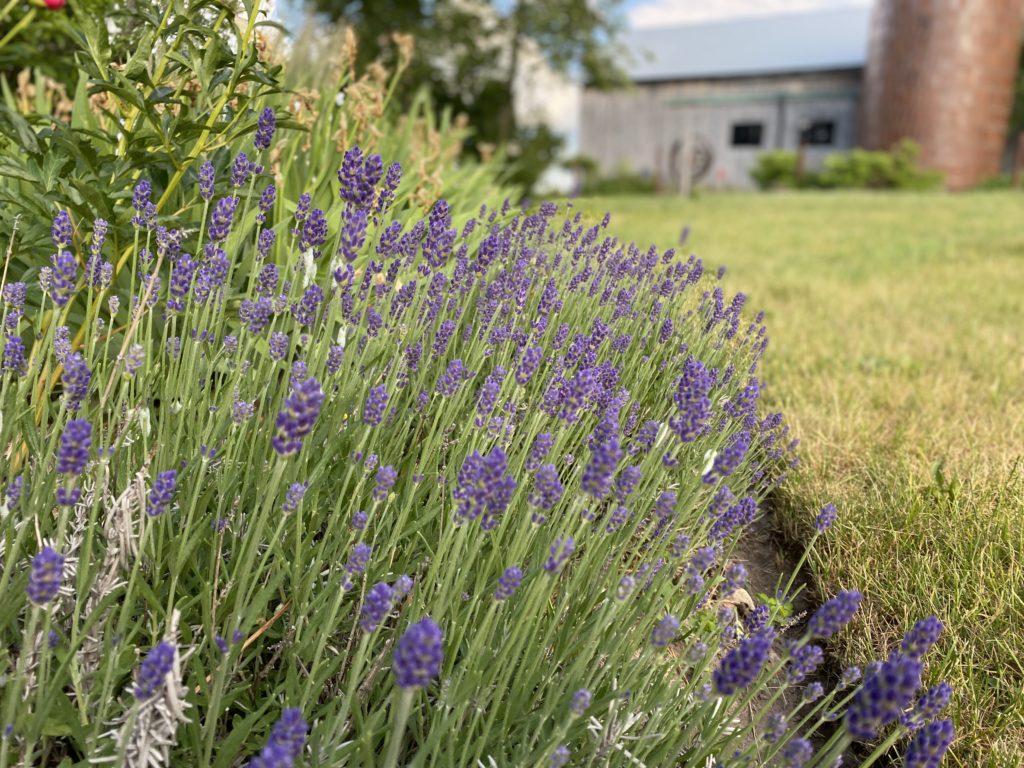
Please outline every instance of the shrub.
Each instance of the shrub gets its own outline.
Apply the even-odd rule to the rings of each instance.
[[[761,189],[786,188],[794,188],[798,186],[798,180],[799,158],[796,152],[784,150],[767,151],[759,155],[756,166],[751,172],[751,176]]]
[[[54,257],[36,284],[6,283],[0,438],[7,460],[0,618],[7,658],[4,759],[31,765],[110,758],[132,765],[293,765],[489,764],[516,765],[616,762],[698,765],[727,754],[806,763],[814,734],[848,705],[845,724],[820,747],[817,764],[831,765],[853,740],[887,735],[867,766],[901,736],[941,711],[943,690],[914,707],[923,656],[942,626],[927,620],[856,689],[851,675],[827,693],[815,685],[785,715],[768,710],[786,688],[799,684],[822,660],[817,642],[837,634],[857,609],[859,594],[846,591],[824,605],[787,646],[779,643],[789,588],[741,621],[731,603],[746,574],[729,560],[734,544],[793,460],[781,415],[761,413],[756,369],[768,342],[759,320],[743,321],[744,295],[728,298],[698,260],[623,244],[568,209],[453,211],[442,199],[423,220],[391,203],[401,170],[351,147],[338,170],[340,215],[327,217],[323,197],[288,201],[278,219],[260,206],[259,177],[273,129],[263,120],[254,149],[223,175],[204,165],[182,228],[165,228],[149,206],[160,190],[141,180],[124,206],[133,222],[130,302],[111,302],[109,248],[101,222],[77,222],[62,210],[51,224]],[[949,723],[940,720],[910,750],[945,749]],[[278,233],[280,263],[261,248],[265,232]]]
[[[921,168],[918,162],[920,147],[911,140],[902,140],[888,152],[854,149],[845,153],[834,153],[827,156],[820,171],[801,171],[798,152],[781,150],[763,153],[751,175],[762,189],[811,187],[816,188],[924,190],[940,186],[942,174]]]

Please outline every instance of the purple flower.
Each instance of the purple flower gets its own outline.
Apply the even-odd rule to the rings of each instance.
[[[314,258],[319,258],[321,254],[320,246],[326,243],[328,232],[328,227],[325,212],[321,209],[315,207],[302,223],[299,246],[302,251],[312,250]]]
[[[378,426],[382,421],[388,402],[388,394],[384,385],[382,384],[370,389],[364,405],[363,416],[364,423],[373,427]]]
[[[223,242],[229,235],[238,199],[230,196],[220,198],[214,207],[209,224],[209,238],[214,243]]]
[[[369,561],[372,551],[371,547],[363,543],[360,543],[354,546],[348,561],[345,566],[345,569],[350,576],[358,575],[363,573]]]
[[[44,287],[50,297],[57,306],[64,307],[69,302],[75,291],[77,280],[77,262],[74,256],[68,251],[60,251],[51,258],[52,267],[46,270],[47,277]],[[41,283],[45,279],[41,276]]]
[[[506,600],[512,597],[521,584],[524,576],[523,571],[516,566],[509,566],[499,579],[498,586],[494,594],[494,599],[499,602]]]
[[[378,582],[368,591],[360,613],[360,625],[365,632],[369,633],[374,631],[387,616],[391,609],[394,597],[392,589],[386,583]]]
[[[604,499],[610,492],[614,475],[623,453],[620,447],[617,412],[611,409],[599,424],[589,442],[591,457],[582,475],[581,489],[598,501]]]
[[[290,340],[287,334],[280,332],[274,332],[270,334],[269,343],[269,355],[272,360],[279,361],[283,359],[288,351]]]
[[[78,419],[69,421],[63,431],[57,457],[57,473],[71,476],[79,476],[85,468],[91,443],[91,424],[85,420]]]
[[[143,364],[145,359],[145,348],[140,344],[133,344],[128,349],[125,356],[125,369],[129,376],[134,377]]]
[[[412,590],[414,585],[413,579],[407,575],[403,574],[396,579],[394,586],[394,592],[397,598],[402,598],[409,594]]]
[[[652,630],[650,641],[652,646],[658,648],[666,647],[675,637],[680,627],[680,621],[670,614],[666,614],[655,626]]]
[[[384,179],[384,183],[380,191],[377,201],[376,207],[378,212],[382,214],[387,212],[391,205],[394,199],[396,191],[401,181],[402,171],[401,165],[397,162],[393,162],[388,168]]]
[[[265,229],[260,231],[258,238],[257,253],[260,259],[267,259],[276,240],[276,231],[272,229]]]
[[[287,456],[298,451],[302,446],[302,441],[312,430],[319,415],[324,398],[324,394],[317,380],[311,377],[296,384],[289,395],[285,400],[276,420],[276,433],[272,440],[272,444],[279,455]]]
[[[35,605],[45,605],[56,597],[60,589],[64,572],[64,557],[48,546],[46,546],[32,558],[26,591],[29,599]]]
[[[436,333],[432,348],[432,360],[436,360],[444,355],[456,327],[455,321],[449,320],[444,320],[439,327]]]
[[[488,375],[480,391],[477,406],[477,411],[480,417],[485,417],[489,415],[493,409],[496,403],[500,393],[502,382],[506,374],[506,369],[500,366],[496,366],[494,370]]]
[[[443,661],[443,633],[434,621],[428,616],[409,627],[399,640],[394,651],[392,668],[398,686],[403,689],[425,687],[440,674],[441,665]]]
[[[284,709],[279,721],[273,726],[269,739],[260,754],[251,760],[248,768],[292,768],[296,759],[302,755],[309,726],[304,720],[300,709],[295,708]]]
[[[294,513],[298,508],[304,496],[308,486],[304,483],[294,482],[290,486],[285,495],[284,501],[282,505],[282,512],[286,514]]]
[[[291,307],[291,313],[298,324],[303,327],[311,325],[314,321],[320,305],[324,297],[323,291],[318,284],[313,283],[306,288],[302,298]]]
[[[450,228],[451,220],[449,205],[445,200],[437,200],[429,215],[426,236],[423,243],[423,253],[426,261],[434,270],[441,269],[450,254],[458,232]]]
[[[147,512],[149,516],[156,517],[164,513],[172,502],[177,483],[177,472],[173,469],[159,473],[147,498]]]
[[[769,656],[775,632],[770,628],[765,628],[745,638],[723,658],[719,666],[713,674],[714,685],[719,694],[728,696],[748,686],[756,680]]]
[[[8,485],[5,493],[6,503],[9,510],[16,508],[19,503],[25,489],[23,475],[19,474],[12,479]]]
[[[545,571],[551,574],[555,574],[559,572],[575,551],[575,544],[574,540],[570,535],[564,538],[557,538],[550,548],[550,554],[543,566]]]
[[[862,673],[859,667],[852,666],[845,669],[842,674],[839,686],[840,689],[850,687],[862,678]]]
[[[469,522],[480,518],[482,530],[490,530],[495,527],[507,507],[516,488],[516,480],[507,473],[507,456],[500,447],[495,447],[489,454],[485,456],[476,451],[466,458],[458,475],[458,485],[452,497],[459,503],[456,515],[460,521]]]
[[[727,594],[731,594],[737,590],[745,587],[748,574],[747,569],[742,563],[735,563],[726,568],[726,579],[722,590]]]
[[[729,475],[739,467],[750,445],[750,431],[744,431],[733,434],[726,443],[722,450],[715,458],[711,470],[703,476],[703,482],[711,484]]]
[[[270,297],[276,293],[279,283],[279,270],[276,264],[266,264],[262,269],[257,279],[255,289],[257,294],[264,297]]]
[[[274,110],[270,107],[266,107],[260,114],[257,121],[257,127],[254,138],[254,146],[259,151],[267,150],[270,147],[276,127],[276,120]]]
[[[954,726],[950,719],[945,719],[927,724],[916,732],[908,745],[904,758],[904,768],[938,768],[955,735]]]
[[[821,664],[824,657],[822,647],[815,645],[806,645],[798,648],[794,651],[786,673],[787,682],[793,684],[801,682]]]
[[[241,302],[239,309],[239,316],[249,332],[258,335],[269,323],[273,315],[273,304],[271,300],[261,296],[254,301],[246,299]]]
[[[683,443],[692,442],[702,430],[710,416],[711,404],[708,396],[713,382],[712,376],[702,362],[691,356],[685,364],[673,399],[680,413],[669,420],[669,425]]]
[[[368,521],[368,514],[364,511],[358,511],[353,514],[351,524],[353,529],[363,531]]]
[[[374,501],[382,502],[387,500],[389,494],[397,479],[398,473],[391,465],[381,467],[377,472],[375,477],[376,483],[373,493]]]
[[[356,208],[349,206],[342,213],[342,228],[338,253],[350,264],[357,259],[359,254],[365,243],[366,234],[368,223],[368,215],[365,208]],[[341,282],[343,273],[340,267],[335,274],[335,279]]]
[[[3,352],[3,370],[12,374],[17,377],[23,376],[27,371],[27,362],[25,351],[24,344],[20,336],[8,334],[5,337],[5,342]]]
[[[54,218],[52,224],[51,234],[53,244],[59,251],[70,247],[72,240],[73,230],[69,214],[66,210],[60,210]],[[136,192],[144,183],[148,191],[148,182],[142,181],[136,188]]]
[[[81,353],[76,352],[68,356],[65,361],[61,380],[64,388],[65,404],[68,410],[73,412],[78,411],[88,394],[91,382],[91,373]]]
[[[212,295],[216,294],[226,281],[230,268],[230,262],[224,250],[208,243],[204,250],[206,255],[205,260],[199,263],[195,279],[194,292],[200,302],[204,302]]]
[[[808,636],[829,639],[850,621],[858,610],[862,595],[856,590],[840,592],[821,606],[810,619],[807,626]]]
[[[199,190],[200,196],[203,200],[208,201],[214,196],[215,175],[215,171],[213,163],[207,159],[201,166],[199,172]]]
[[[765,722],[765,730],[764,734],[765,738],[769,743],[774,744],[778,743],[785,735],[788,728],[788,723],[784,715],[780,713],[770,713]]]
[[[329,348],[325,366],[328,373],[332,375],[336,374],[340,370],[344,356],[344,347],[340,345],[333,345]]]
[[[818,533],[823,533],[833,525],[837,518],[837,511],[835,505],[830,503],[821,508],[815,522],[815,527]]]
[[[905,721],[913,730],[920,728],[924,723],[936,719],[948,705],[953,693],[953,688],[945,681],[929,689],[919,697],[912,711]]]
[[[525,468],[529,471],[533,471],[539,468],[554,444],[554,439],[551,433],[544,432],[537,434],[531,447],[529,455],[527,459]]]
[[[933,615],[917,622],[911,630],[907,632],[901,644],[901,652],[910,658],[919,659],[925,654],[938,639],[944,627],[940,620]]]
[[[171,273],[169,291],[170,296],[167,302],[168,308],[175,311],[182,311],[185,306],[185,300],[192,286],[193,277],[200,265],[188,254],[182,254],[174,263],[171,268]]]
[[[624,468],[621,472],[616,480],[615,487],[615,493],[616,497],[620,502],[624,502],[629,495],[634,491],[641,478],[641,472],[640,467],[631,465]]]
[[[529,504],[545,511],[549,511],[561,498],[564,490],[555,465],[549,463],[543,465],[538,469],[534,478],[534,489],[528,500]]]
[[[263,191],[258,202],[258,211],[255,218],[259,223],[265,223],[267,214],[272,210],[276,197],[276,186],[270,183]]]
[[[564,768],[568,763],[571,757],[571,753],[568,747],[564,745],[560,745],[552,752],[549,758],[549,768]]]
[[[140,702],[144,702],[150,699],[163,688],[167,676],[172,670],[176,652],[175,646],[167,641],[161,641],[149,651],[139,667],[133,692],[134,697]]]
[[[523,359],[515,374],[516,381],[519,385],[526,386],[536,371],[542,359],[543,354],[541,347],[533,347],[526,350],[524,354]]]
[[[248,180],[250,175],[256,170],[257,166],[249,160],[246,152],[240,152],[235,159],[232,166],[231,175],[231,182],[233,187],[243,187]]]
[[[784,768],[802,768],[813,757],[813,748],[808,740],[801,738],[795,738],[788,743],[783,750],[782,755]]]
[[[877,670],[867,676],[861,687],[855,694],[847,709],[845,721],[848,732],[855,738],[863,740],[873,740],[880,729],[897,719],[905,708],[910,704],[920,686],[922,665],[917,659],[895,654],[886,661],[880,664]]]
[[[582,716],[589,707],[592,700],[592,696],[591,692],[585,689],[580,689],[574,694],[570,703],[570,712],[576,716]]]

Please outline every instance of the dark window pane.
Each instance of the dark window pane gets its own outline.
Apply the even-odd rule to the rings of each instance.
[[[763,123],[737,123],[732,126],[732,146],[760,146],[762,142]]]
[[[809,127],[802,132],[802,143],[810,145],[831,145],[834,143],[835,121],[816,121],[811,123]]]

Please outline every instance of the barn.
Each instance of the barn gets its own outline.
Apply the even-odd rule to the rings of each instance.
[[[680,188],[690,181],[682,171],[688,161],[693,182],[712,187],[745,187],[753,184],[749,174],[761,152],[773,149],[793,149],[805,144],[808,164],[815,165],[828,153],[857,146],[858,108],[867,53],[870,10],[866,6],[635,31],[626,34],[623,45],[632,53],[626,68],[633,87],[607,92],[585,86],[581,102],[580,153],[598,161],[602,174],[630,173],[656,177],[664,186]]]
[[[713,188],[753,187],[750,174],[761,152],[802,148],[805,167],[817,168],[828,154],[860,146],[883,150],[905,136],[920,143],[924,163],[943,172],[951,188],[966,188],[998,173],[1006,155],[1006,136],[1019,50],[1022,0],[875,0],[874,7],[863,5],[629,32],[624,39],[630,88],[606,92],[585,85],[580,103],[579,153],[597,162],[601,175],[635,174],[656,179],[662,188],[686,190],[691,183]]]

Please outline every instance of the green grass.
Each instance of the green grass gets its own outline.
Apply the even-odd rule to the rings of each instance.
[[[786,487],[780,508],[788,532],[800,535],[821,503],[834,500],[842,516],[813,562],[821,592],[856,586],[866,594],[864,610],[844,646],[836,650],[843,660],[861,662],[887,652],[916,618],[935,612],[948,627],[938,651],[946,658],[941,674],[957,687],[953,708],[959,734],[949,763],[964,766],[1024,765],[1024,329],[1024,195],[1005,192],[973,195],[832,193],[704,196],[695,200],[629,197],[589,199],[579,205],[595,213],[613,211],[612,230],[626,238],[663,245],[677,242],[683,225],[692,227],[685,249],[703,258],[706,269],[727,264],[726,289],[746,291],[752,309],[765,308],[771,343],[761,372],[770,401],[784,411],[802,443],[803,467]]]

